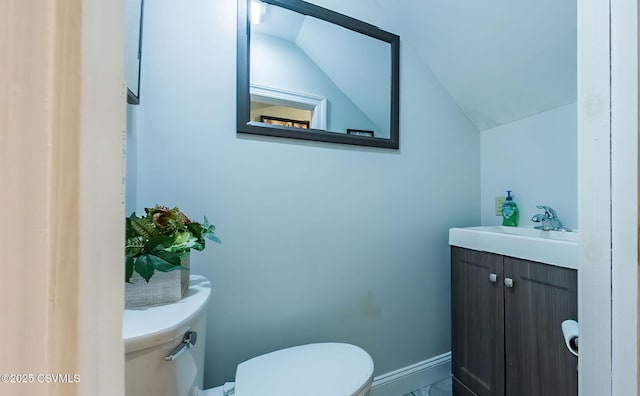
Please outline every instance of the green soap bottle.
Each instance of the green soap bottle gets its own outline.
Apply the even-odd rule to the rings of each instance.
[[[516,204],[511,196],[511,192],[510,189],[507,193],[506,202],[503,203],[502,210],[503,221],[502,224],[504,226],[512,226],[517,227],[519,220],[519,212],[518,208]]]

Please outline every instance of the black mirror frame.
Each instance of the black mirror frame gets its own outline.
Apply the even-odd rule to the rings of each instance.
[[[366,137],[314,129],[302,129],[280,126],[250,124],[250,71],[250,32],[249,9],[251,0],[238,0],[237,72],[237,132],[241,133],[345,144],[394,149],[399,149],[399,78],[400,40],[399,36],[382,30],[377,27],[350,17],[301,0],[260,0],[263,2],[284,8],[299,13],[317,18],[388,43],[391,47],[391,77],[390,88],[391,92],[390,121],[390,139]]]
[[[140,87],[141,67],[142,45],[143,24],[144,8],[144,0],[141,0],[140,9],[140,19],[138,37],[138,54],[137,52],[138,60],[138,80],[136,90],[138,92],[134,93],[128,86],[127,89],[127,104],[138,105],[140,102]]]

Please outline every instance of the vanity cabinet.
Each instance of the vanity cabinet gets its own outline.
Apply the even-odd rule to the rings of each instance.
[[[561,329],[562,320],[577,318],[577,275],[576,270],[484,252],[451,246],[452,309],[452,352],[453,394],[460,396],[474,395],[479,396],[568,396],[577,395],[577,357],[570,353],[566,347]]]

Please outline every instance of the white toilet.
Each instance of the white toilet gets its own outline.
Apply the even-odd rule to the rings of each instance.
[[[373,362],[369,354],[357,346],[341,343],[321,343],[304,345],[280,350],[256,357],[237,365],[235,383],[202,391],[206,327],[206,307],[209,300],[211,285],[207,279],[201,276],[192,275],[188,292],[182,300],[169,304],[125,309],[123,320],[123,337],[125,345],[126,396],[335,396],[365,396],[369,394],[373,376]]]

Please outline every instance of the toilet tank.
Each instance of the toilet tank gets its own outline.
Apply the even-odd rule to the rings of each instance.
[[[125,309],[123,316],[123,337],[125,348],[125,386],[127,396],[191,396],[203,386],[203,376],[206,333],[206,308],[210,297],[211,285],[207,279],[198,275],[191,275],[189,288],[183,299],[173,303]],[[195,343],[192,347],[187,349],[171,362],[165,359],[183,340],[184,334],[194,330],[197,335]]]

